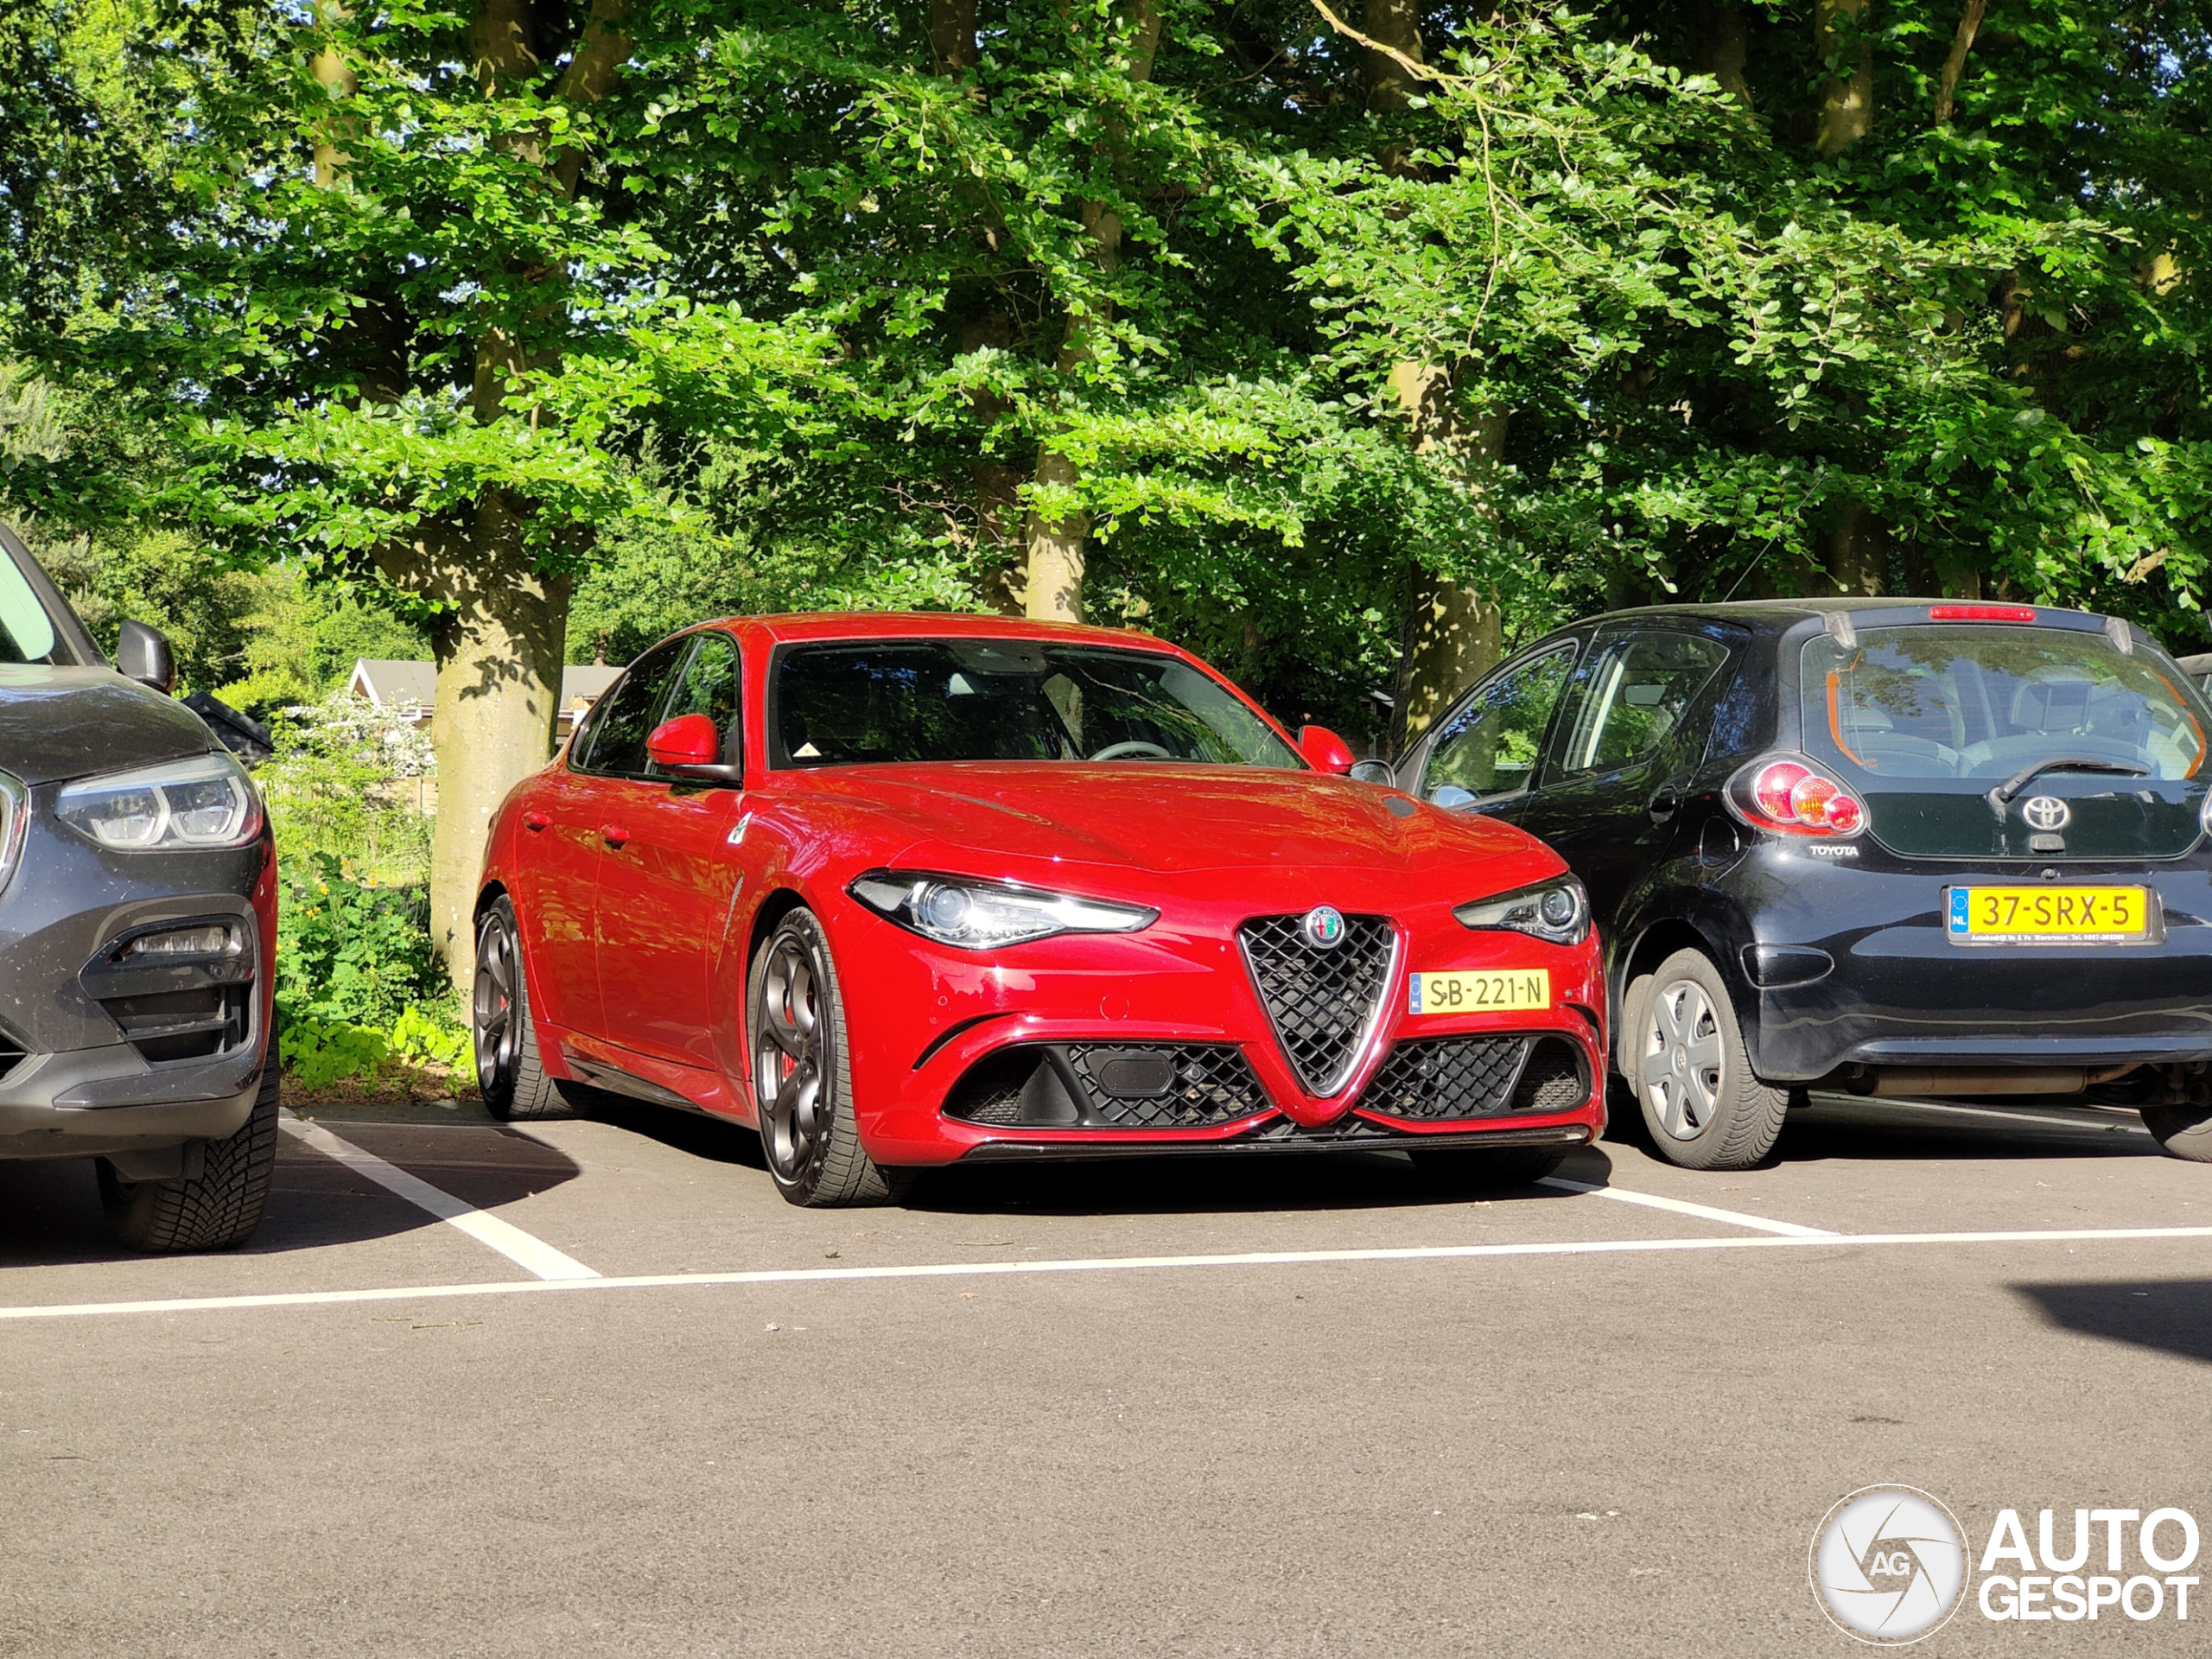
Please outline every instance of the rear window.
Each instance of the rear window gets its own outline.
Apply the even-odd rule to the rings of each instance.
[[[2206,734],[2176,675],[2145,656],[2121,654],[2103,634],[2046,627],[1924,625],[1863,630],[1851,648],[1826,635],[1808,644],[1802,659],[1805,726],[1814,753],[1881,779],[2004,780],[2024,766],[2061,753],[2139,767],[2152,780],[2178,780],[2194,776],[2204,760]]]
[[[2196,844],[2207,739],[2202,702],[2173,666],[2146,653],[2123,654],[2102,632],[2029,626],[1920,624],[1860,630],[1852,646],[1824,635],[1805,645],[1800,667],[1805,748],[1865,798],[1869,833],[1897,853],[1944,856],[2172,857]],[[2031,836],[2022,806],[2038,796],[2064,802],[2063,833]],[[1990,792],[2037,766],[2045,766],[1999,809]]]

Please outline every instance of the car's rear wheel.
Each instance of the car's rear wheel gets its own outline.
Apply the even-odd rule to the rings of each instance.
[[[852,1118],[849,1055],[837,976],[819,920],[799,908],[783,918],[756,954],[749,978],[747,1005],[751,1083],[766,1165],[779,1190],[790,1203],[806,1207],[859,1206],[897,1201],[911,1185],[912,1172],[882,1169],[863,1150]]]
[[[556,1081],[544,1073],[531,1014],[516,913],[511,900],[501,895],[487,908],[479,925],[471,1007],[474,1055],[480,1092],[487,1111],[499,1120],[527,1121],[569,1115],[569,1108]]]
[[[1493,1191],[1532,1184],[1553,1173],[1565,1160],[1567,1147],[1516,1147],[1488,1150],[1478,1148],[1414,1149],[1409,1154],[1419,1173],[1436,1185],[1457,1191]]]
[[[1632,1074],[1644,1123],[1658,1152],[1685,1167],[1714,1170],[1747,1169],[1765,1158],[1778,1138],[1787,1110],[1788,1091],[1766,1085],[1754,1076],[1727,988],[1717,967],[1700,951],[1685,949],[1662,963],[1637,1008]]]
[[[276,1155],[281,1065],[273,1015],[260,1086],[245,1124],[226,1139],[206,1142],[200,1175],[187,1179],[124,1181],[105,1158],[97,1160],[98,1183],[111,1231],[125,1245],[147,1252],[181,1253],[228,1249],[245,1243],[258,1228],[264,1211]]]
[[[2145,1124],[2169,1155],[2191,1161],[2212,1162],[2212,1108],[2190,1105],[2175,1106],[2145,1106],[2139,1109]]]

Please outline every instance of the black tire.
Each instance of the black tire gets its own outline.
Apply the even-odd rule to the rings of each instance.
[[[164,1253],[206,1252],[236,1248],[251,1237],[263,1219],[276,1156],[281,1069],[274,1016],[260,1085],[247,1122],[227,1139],[205,1143],[203,1170],[198,1178],[130,1182],[121,1179],[108,1159],[97,1160],[99,1186],[109,1227],[119,1242],[138,1250]]]
[[[1681,1166],[1706,1170],[1738,1170],[1754,1166],[1768,1156],[1779,1136],[1788,1109],[1789,1090],[1769,1086],[1753,1075],[1727,986],[1717,966],[1700,950],[1684,949],[1666,958],[1652,976],[1649,988],[1637,1001],[1635,1026],[1623,1046],[1645,1127],[1658,1154]]]
[[[473,1045],[480,1096],[489,1115],[503,1121],[532,1121],[573,1115],[556,1082],[544,1074],[531,1013],[516,912],[511,901],[503,894],[486,909],[479,925],[471,1006]]]
[[[2179,1106],[2145,1106],[2139,1109],[2144,1122],[2168,1155],[2190,1161],[2212,1162],[2212,1108],[2186,1105]]]
[[[1533,1184],[1554,1173],[1563,1161],[1569,1147],[1513,1147],[1495,1149],[1460,1148],[1411,1151],[1409,1154],[1421,1174],[1436,1185],[1455,1191],[1494,1191]]]
[[[748,978],[747,1029],[749,1076],[766,1166],[781,1195],[795,1206],[830,1208],[881,1205],[899,1201],[911,1186],[915,1172],[880,1168],[861,1146],[852,1117],[849,1055],[836,970],[818,918],[799,908],[785,916],[756,953]]]

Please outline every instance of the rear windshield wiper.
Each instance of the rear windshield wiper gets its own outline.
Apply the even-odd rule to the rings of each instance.
[[[2000,823],[2006,817],[2006,808],[2012,799],[2034,779],[2047,772],[2063,771],[2135,777],[2147,776],[2150,768],[2137,764],[2112,761],[2094,757],[2062,755],[2046,759],[2027,766],[1987,792],[1985,798]]]

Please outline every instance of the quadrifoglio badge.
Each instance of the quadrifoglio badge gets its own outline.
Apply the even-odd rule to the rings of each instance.
[[[1808,1571],[1816,1600],[1832,1621],[1857,1640],[1877,1645],[1906,1645],[1933,1633],[1969,1601],[1990,1622],[2082,1621],[2121,1618],[2138,1623],[2189,1620],[2201,1534],[2193,1514],[2177,1507],[1998,1510],[1978,1557],[1979,1586],[1974,1585],[1977,1560],[1966,1532],[1948,1508],[1928,1493],[1904,1486],[1878,1486],[1852,1492],[1831,1509],[1815,1532]]]

